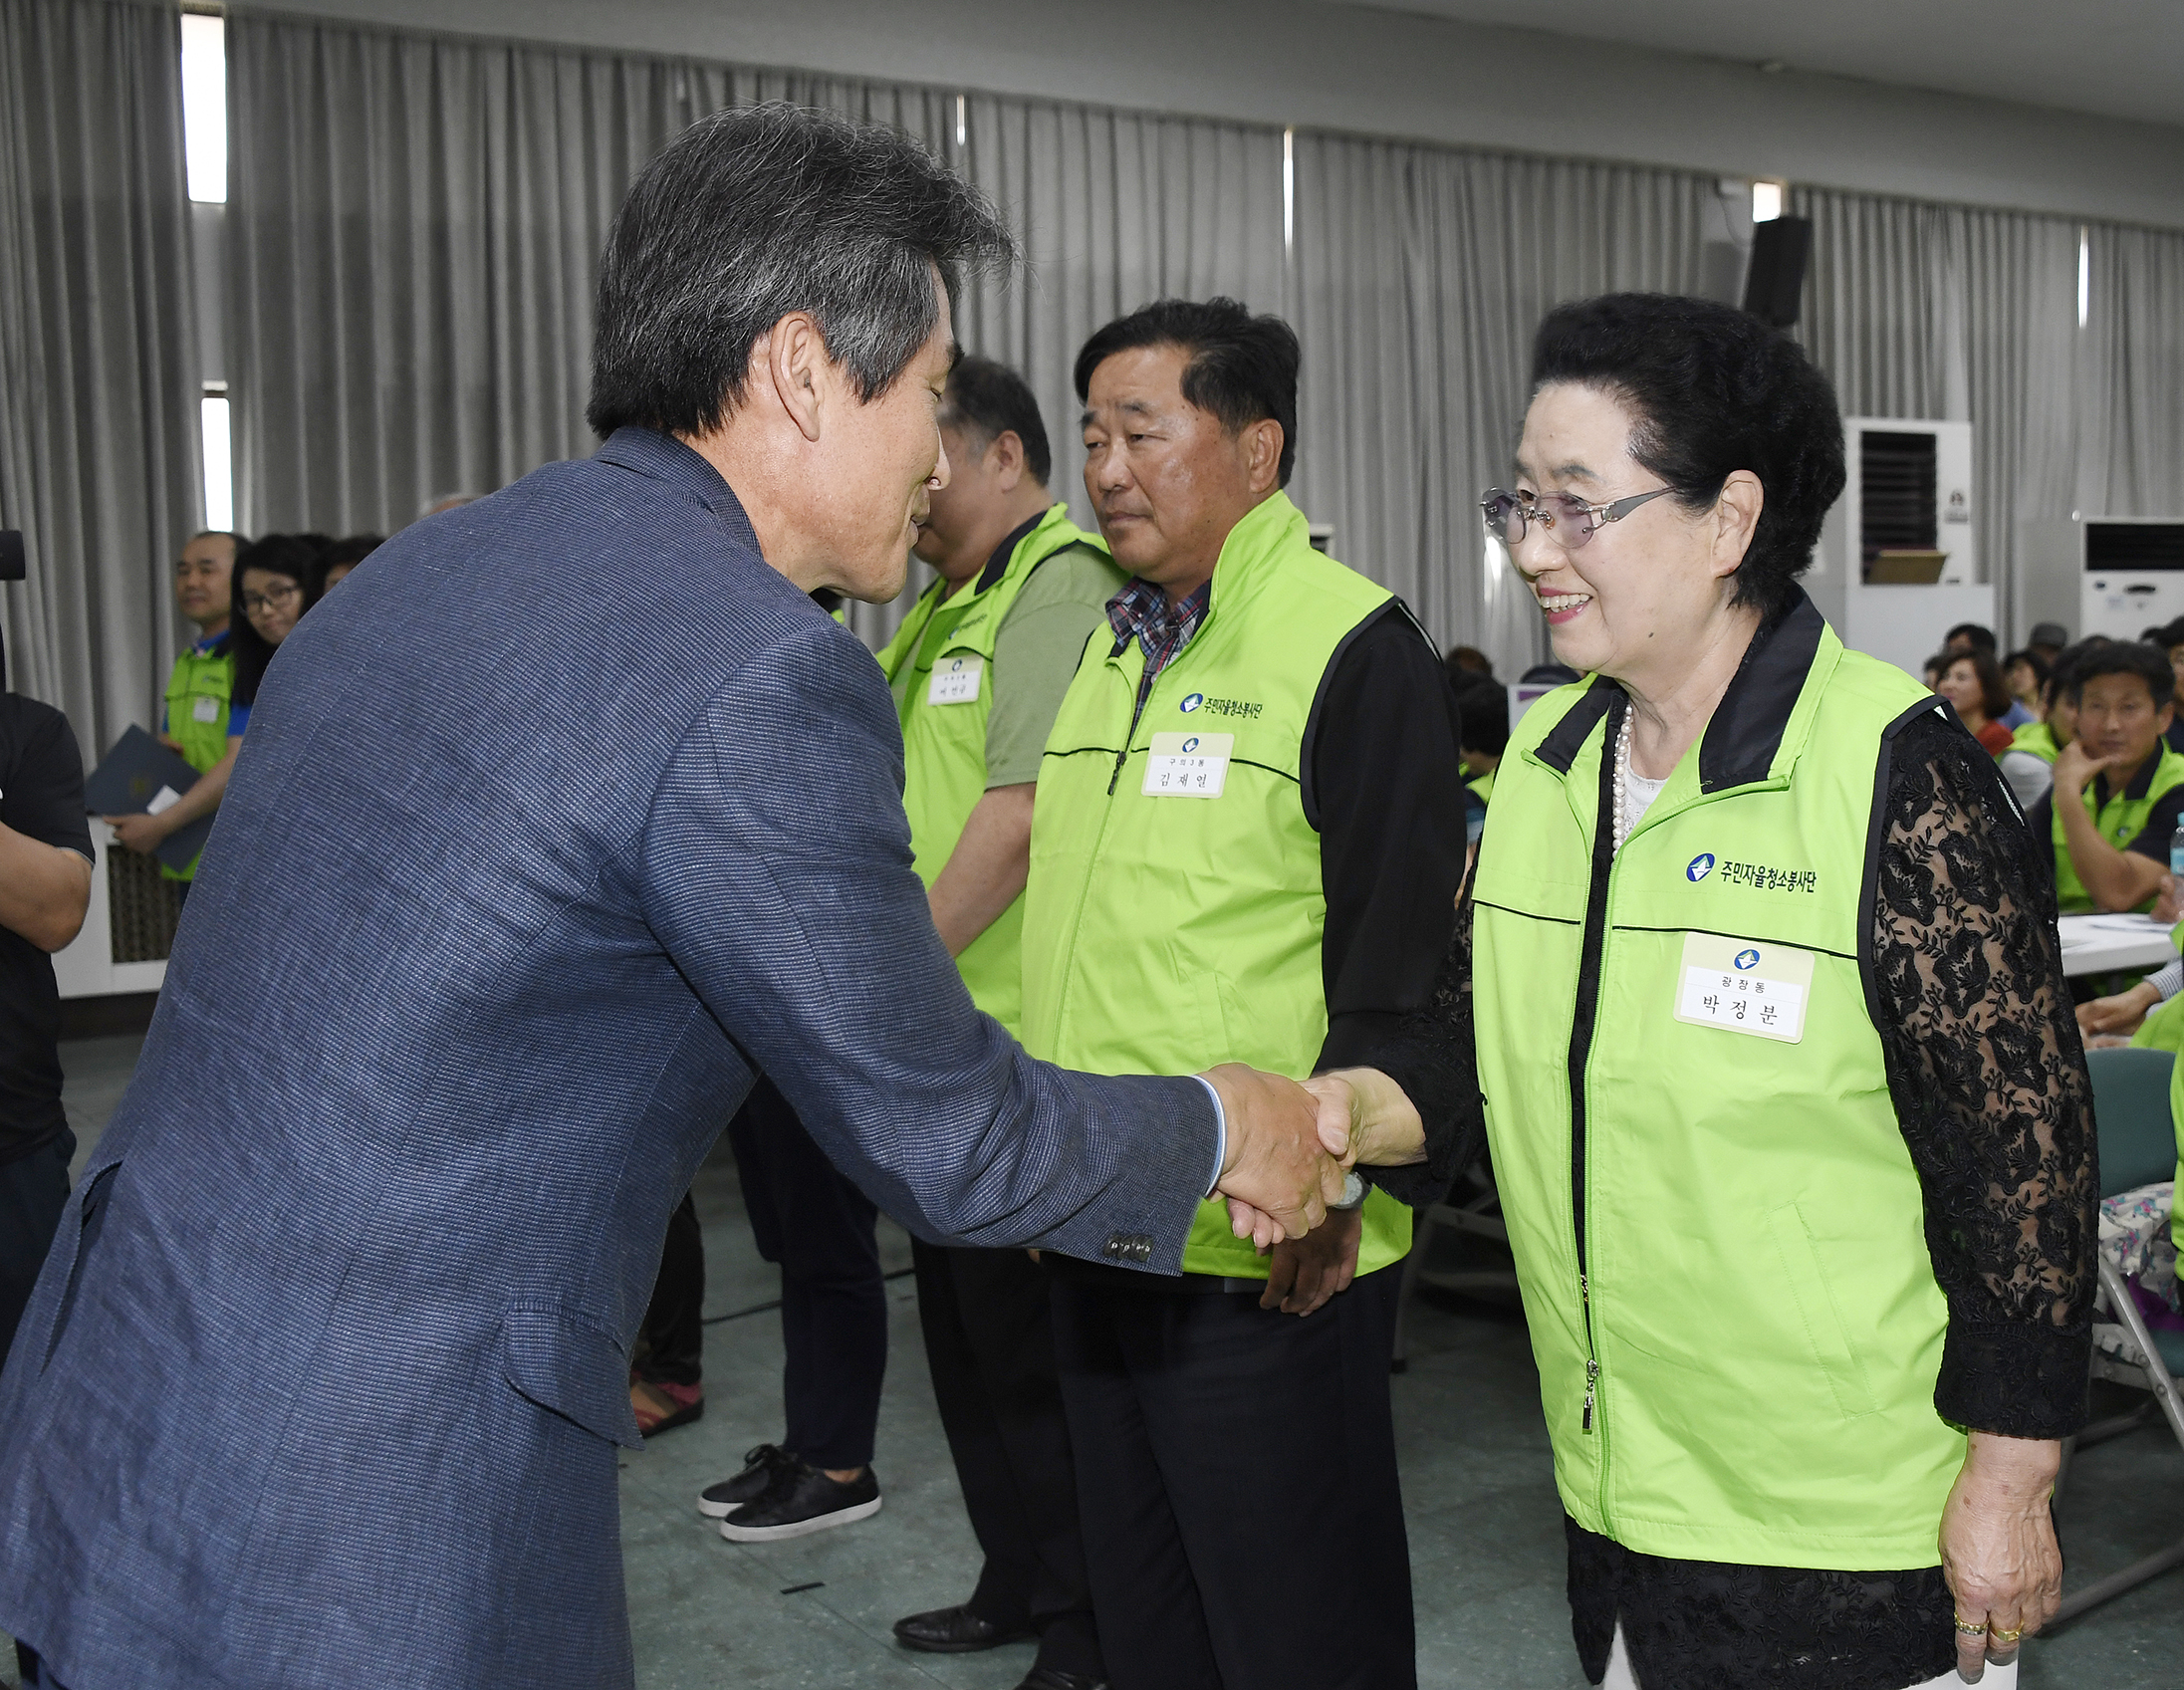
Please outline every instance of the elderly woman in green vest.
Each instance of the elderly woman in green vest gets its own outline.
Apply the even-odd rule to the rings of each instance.
[[[1829,384],[1789,340],[1727,308],[1684,298],[1614,296],[1560,308],[1543,323],[1513,485],[1486,494],[1486,520],[1537,597],[1557,657],[1589,677],[1534,703],[1509,742],[1459,934],[1452,1016],[1471,1023],[1491,1148],[1523,1289],[1567,1523],[1575,1637],[1588,1679],[1652,1690],[1795,1683],[1857,1690],[2014,1678],[2018,1644],[2053,1613],[2062,1576],[2048,1494],[2085,1397],[2096,1203],[2088,1087],[2045,874],[1992,758],[1908,675],[1846,648],[1796,583],[1844,480],[1841,426]],[[1322,1078],[1323,1128],[1387,1161],[1416,1139],[1416,1109],[1377,1070]]]

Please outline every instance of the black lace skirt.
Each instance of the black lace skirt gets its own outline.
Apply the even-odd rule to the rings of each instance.
[[[1901,1690],[1937,1677],[1955,1665],[1954,1603],[1938,1567],[1897,1571],[1849,1572],[1681,1561],[1640,1555],[1566,1518],[1574,1636],[1585,1675],[1595,1685],[1603,1678],[1618,1617],[1641,1690]]]

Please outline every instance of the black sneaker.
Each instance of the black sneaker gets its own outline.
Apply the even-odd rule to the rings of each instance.
[[[771,1444],[761,1444],[746,1453],[744,1469],[736,1475],[702,1491],[698,1505],[700,1513],[708,1518],[721,1519],[741,1505],[755,1501],[764,1494],[777,1475],[792,1471],[798,1466],[796,1458],[786,1450]]]
[[[875,1472],[869,1467],[848,1484],[831,1479],[824,1471],[798,1463],[794,1472],[784,1472],[758,1500],[742,1505],[721,1521],[720,1534],[731,1542],[761,1543],[793,1539],[869,1518],[882,1508]]]

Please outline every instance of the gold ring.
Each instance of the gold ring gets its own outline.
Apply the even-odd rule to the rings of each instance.
[[[2019,1629],[2009,1629],[2005,1630],[1995,1630],[1993,1634],[1997,1641],[2006,1644],[2012,1644],[2018,1642],[2021,1638],[2023,1632]]]
[[[1984,1636],[1990,1627],[1984,1622],[1967,1622],[1960,1616],[1955,1619],[1955,1629],[1961,1634],[1976,1636]]]

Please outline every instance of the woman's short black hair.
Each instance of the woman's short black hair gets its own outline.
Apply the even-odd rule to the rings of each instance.
[[[602,437],[629,423],[679,435],[711,432],[733,411],[744,390],[755,341],[790,312],[809,312],[859,398],[867,402],[891,386],[940,320],[933,271],[954,301],[962,264],[1005,263],[1015,255],[1013,239],[981,194],[895,130],[777,103],[719,113],[684,129],[638,176],[615,217],[601,265],[589,422]]]
[[[237,554],[231,574],[230,651],[236,661],[232,700],[243,705],[253,704],[274,649],[251,623],[244,609],[244,573],[257,570],[294,580],[304,595],[299,616],[316,602],[315,575],[320,555],[328,543],[324,535],[272,534],[252,543]]]
[[[1556,382],[1574,382],[1610,395],[1634,413],[1630,455],[1676,491],[1678,503],[1695,513],[1711,506],[1731,472],[1748,469],[1764,486],[1764,507],[1738,574],[1734,602],[1773,616],[1794,602],[1796,577],[1808,568],[1826,512],[1845,486],[1842,427],[1829,380],[1788,337],[1735,308],[1705,300],[1665,295],[1615,294],[1568,304],[1548,313],[1536,336],[1533,366],[1534,391]]]
[[[2006,675],[2010,669],[2020,664],[2027,666],[2033,672],[2035,692],[2045,690],[2053,669],[2048,660],[2035,651],[2027,648],[2010,653],[2002,659],[2001,665]]]
[[[2083,686],[2092,679],[2115,674],[2136,674],[2145,680],[2156,709],[2173,701],[2175,693],[2175,673],[2167,655],[2159,646],[2140,640],[2109,640],[2098,644],[2088,641],[2073,650],[2077,653],[2068,663],[2066,687],[2073,704],[2081,701]]]
[[[1997,721],[2009,711],[2015,700],[2009,689],[1993,651],[1988,648],[1974,645],[1971,649],[1948,653],[1948,663],[1943,672],[1959,663],[1968,663],[1973,666],[1982,691],[1982,710],[1989,721]]]
[[[1052,467],[1051,448],[1037,400],[1022,375],[1008,366],[975,354],[961,357],[949,376],[941,420],[975,435],[986,446],[1005,432],[1016,432],[1023,445],[1027,468],[1042,488],[1049,483]]]
[[[1188,403],[1216,417],[1232,436],[1255,422],[1271,418],[1281,426],[1283,438],[1278,467],[1278,485],[1288,485],[1297,451],[1297,388],[1302,350],[1293,329],[1279,317],[1253,314],[1235,299],[1216,297],[1204,302],[1163,299],[1107,324],[1088,339],[1075,363],[1075,388],[1080,400],[1088,398],[1091,376],[1102,361],[1121,352],[1156,346],[1174,346],[1189,355],[1181,380],[1181,395]]]

